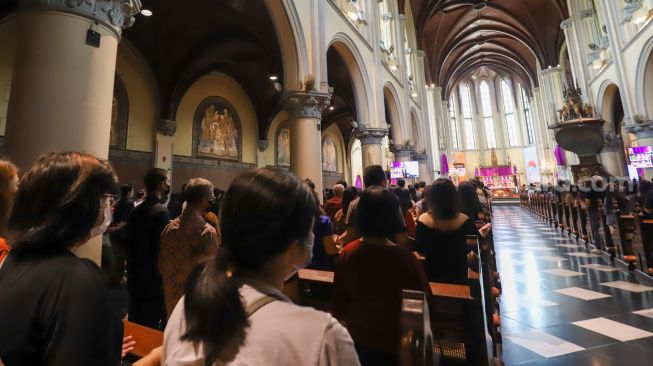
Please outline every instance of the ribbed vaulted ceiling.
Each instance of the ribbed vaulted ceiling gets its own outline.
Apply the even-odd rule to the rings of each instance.
[[[404,9],[405,3],[409,1],[413,10],[418,44],[426,53],[426,80],[444,88],[444,97],[448,97],[450,90],[461,80],[467,77],[480,67],[488,67],[502,74],[509,73],[516,77],[529,89],[537,84],[537,60],[542,67],[555,66],[559,63],[559,54],[564,41],[564,33],[559,24],[569,16],[565,0],[399,0],[400,9]]]

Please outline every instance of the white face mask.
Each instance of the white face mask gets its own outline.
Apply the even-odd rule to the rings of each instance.
[[[110,225],[112,220],[112,211],[111,207],[107,205],[104,210],[104,220],[102,224],[98,226],[93,228],[91,231],[91,237],[99,236],[100,235],[104,234]]]

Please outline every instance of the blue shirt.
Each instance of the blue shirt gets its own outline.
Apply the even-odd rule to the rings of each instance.
[[[309,268],[318,270],[333,271],[335,268],[334,256],[328,255],[325,250],[323,242],[323,238],[329,235],[333,235],[333,227],[331,221],[328,216],[320,215],[320,217],[315,221],[313,229],[314,239],[311,262]]]

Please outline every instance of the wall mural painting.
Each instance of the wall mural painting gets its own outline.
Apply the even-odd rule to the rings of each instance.
[[[196,156],[203,158],[234,160],[236,161],[240,160],[240,148],[241,142],[240,125],[237,114],[233,106],[224,99],[217,97],[210,97],[201,102],[195,113],[194,123]]]
[[[278,133],[277,139],[276,162],[277,166],[286,167],[290,167],[290,132],[289,128],[281,128]]]
[[[337,163],[337,159],[335,143],[328,134],[324,139],[322,145],[323,171],[337,172],[338,168]]]
[[[126,131],[129,108],[129,101],[125,87],[121,79],[116,74],[115,78],[112,105],[111,122],[110,133],[110,147],[116,149],[125,149]]]

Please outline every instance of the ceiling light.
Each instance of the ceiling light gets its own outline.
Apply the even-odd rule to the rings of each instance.
[[[153,15],[153,12],[151,10],[147,9],[142,9],[140,13],[141,15],[146,16],[148,17]]]
[[[392,59],[391,58],[388,62],[388,66],[392,71],[396,71],[398,68],[396,60]]]
[[[435,88],[435,84],[433,82],[431,85],[431,88]]]
[[[418,93],[416,92],[414,92],[410,95],[415,98],[418,97]]]
[[[329,108],[327,108],[331,111],[333,111],[335,109],[334,106],[329,106]]]
[[[604,65],[605,63],[606,62],[600,59],[599,59],[592,61],[593,69],[597,70],[602,68]]]
[[[643,7],[642,7],[636,11],[633,15],[633,23],[638,25],[645,22],[650,18],[651,14],[651,12],[647,9]]]
[[[275,75],[270,75],[269,78],[270,80],[275,81],[279,78]]]

